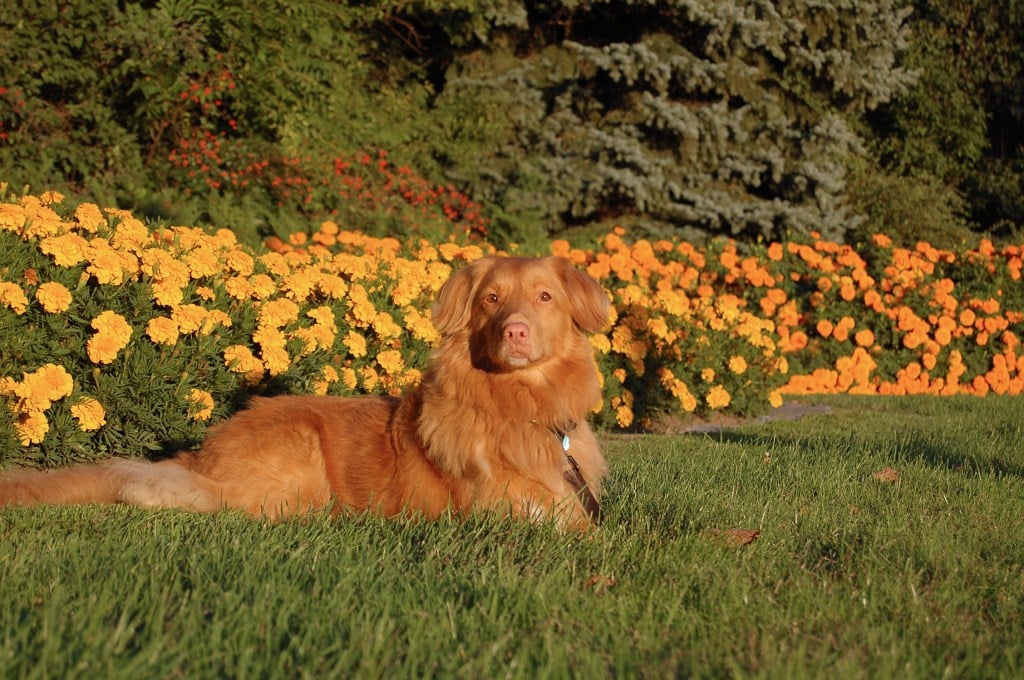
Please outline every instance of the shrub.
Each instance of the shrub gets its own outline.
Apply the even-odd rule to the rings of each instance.
[[[145,225],[128,212],[86,204],[65,207],[59,194],[49,193],[0,204],[0,460],[46,466],[104,456],[153,454],[196,443],[209,425],[236,410],[248,395],[298,391],[323,394],[398,393],[416,380],[437,337],[426,311],[453,268],[495,250],[467,232],[443,242],[372,237],[326,221],[312,232],[269,241],[270,249],[245,247],[230,231]],[[922,242],[909,250],[878,234],[861,251],[823,239],[804,239],[747,248],[721,239],[700,250],[683,241],[632,239],[620,227],[588,251],[557,240],[551,250],[593,274],[612,295],[613,312],[608,331],[592,338],[605,397],[594,413],[604,427],[647,427],[664,416],[757,415],[789,394],[833,392],[971,394],[1024,392],[1022,248],[983,241],[976,247],[945,251]]]

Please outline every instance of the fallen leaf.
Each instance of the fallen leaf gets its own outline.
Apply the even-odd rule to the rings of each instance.
[[[601,574],[596,574],[589,577],[585,582],[585,586],[596,591],[600,591],[609,589],[617,584],[617,579],[613,576],[608,576]]]
[[[899,473],[891,467],[887,467],[872,474],[873,478],[884,483],[895,483],[899,478]]]
[[[712,529],[711,532],[713,537],[720,539],[727,545],[734,547],[740,547],[748,545],[757,539],[760,535],[760,530],[736,528],[722,530],[718,529]]]

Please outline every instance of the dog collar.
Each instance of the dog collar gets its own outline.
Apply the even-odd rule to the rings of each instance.
[[[599,525],[603,519],[603,513],[599,502],[590,489],[581,473],[579,464],[569,452],[571,445],[570,433],[578,426],[574,421],[570,421],[564,428],[552,427],[550,429],[559,441],[569,467],[563,474],[564,479],[572,486],[574,493],[582,504],[593,522]]]

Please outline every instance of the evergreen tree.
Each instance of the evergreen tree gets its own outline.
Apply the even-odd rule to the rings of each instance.
[[[705,232],[764,239],[813,230],[838,239],[859,220],[845,199],[847,166],[865,150],[852,122],[907,88],[914,75],[898,63],[907,42],[906,11],[895,0],[794,1],[790,2],[694,0],[565,0],[540,3],[496,0],[453,15],[448,26],[453,45],[465,44],[446,71],[438,103],[474,101],[485,119],[500,123],[500,134],[480,142],[481,154],[457,161],[452,172],[472,185],[472,195],[504,206],[512,232],[521,233],[532,223],[539,229],[617,221],[652,234]]]

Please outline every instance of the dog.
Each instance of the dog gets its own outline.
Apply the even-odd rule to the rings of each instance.
[[[471,262],[442,284],[431,314],[440,338],[418,384],[400,397],[283,396],[253,399],[251,405],[213,428],[201,447],[158,462],[125,458],[49,471],[15,471],[0,476],[0,504],[118,503],[209,512],[228,508],[273,519],[326,510],[336,514],[368,512],[390,517],[407,514],[432,520],[445,515],[462,516],[477,510],[495,510],[535,521],[553,520],[560,528],[586,530],[601,521],[599,498],[608,467],[586,417],[600,401],[600,381],[587,334],[602,331],[608,319],[609,298],[598,282],[560,257],[533,258],[489,256]]]

